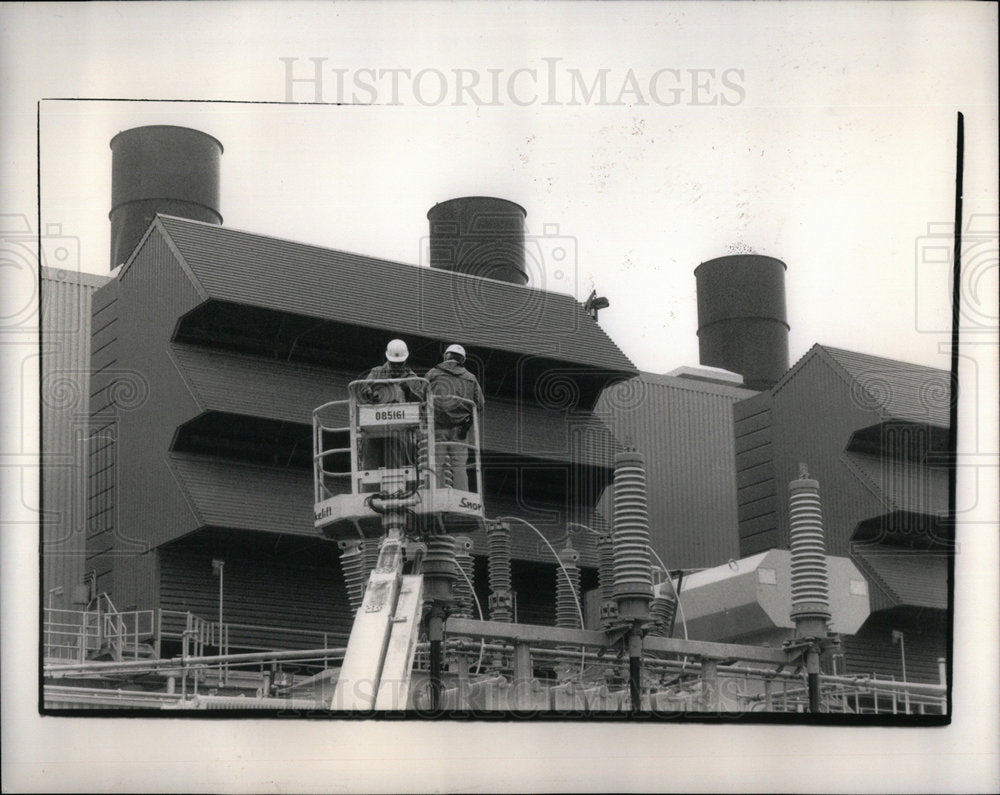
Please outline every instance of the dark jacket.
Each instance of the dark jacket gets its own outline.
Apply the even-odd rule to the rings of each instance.
[[[473,401],[480,414],[484,407],[484,398],[477,380],[471,373],[455,360],[447,359],[428,371],[426,377],[430,384],[430,389],[434,396],[435,414],[435,422],[438,427],[446,428],[460,426],[471,426],[472,416],[470,406],[448,397],[455,396]]]
[[[385,384],[362,385],[359,390],[359,396],[363,402],[380,404],[414,402],[420,402],[424,400],[425,385],[420,381]],[[388,362],[374,368],[365,376],[364,380],[407,378],[418,379],[416,373],[408,367],[404,367],[401,371],[393,373]]]

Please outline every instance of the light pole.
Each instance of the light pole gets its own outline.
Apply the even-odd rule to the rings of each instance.
[[[898,643],[900,645],[901,653],[902,675],[903,682],[906,683],[907,679],[906,668],[904,635],[902,631],[896,630],[892,630],[892,641],[894,645]],[[906,714],[910,713],[909,691],[904,689],[904,699]]]
[[[225,561],[218,559],[212,559],[213,573],[219,577],[219,616],[218,620],[219,626],[219,652],[221,655],[222,639],[223,611],[224,583],[224,569]]]
[[[64,589],[62,585],[48,589],[47,594],[47,608],[51,610],[52,608],[52,597],[57,595],[61,595],[64,593]]]
[[[224,584],[224,569],[225,561],[218,559],[212,559],[213,573],[219,577],[219,606],[218,629],[218,654],[223,655],[223,606]],[[223,665],[219,665],[219,685],[223,685]]]

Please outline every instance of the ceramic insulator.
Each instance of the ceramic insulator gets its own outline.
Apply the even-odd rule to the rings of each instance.
[[[652,579],[649,548],[649,522],[647,506],[646,482],[643,456],[635,450],[617,454],[615,459],[613,556],[614,560],[614,594],[621,610],[623,600],[633,600],[638,604],[644,601],[647,606],[651,599]]]
[[[822,514],[818,481],[809,478],[804,465],[801,465],[801,477],[789,484],[790,497],[791,598],[792,602],[791,617],[798,622],[803,619],[820,619],[828,622],[830,615],[827,567]]]

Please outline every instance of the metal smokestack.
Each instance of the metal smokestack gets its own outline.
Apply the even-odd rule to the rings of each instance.
[[[435,205],[427,213],[430,229],[430,267],[524,285],[529,281],[525,265],[525,210],[514,202],[492,197],[475,196],[452,199]]]
[[[135,128],[121,132],[111,139],[112,159],[112,206],[109,216],[111,223],[111,269],[123,264],[130,256],[157,213],[171,215],[216,224],[223,223],[219,209],[219,184],[220,162],[223,146],[217,139],[197,130],[177,126],[155,125]]]
[[[784,281],[786,266],[781,260],[766,256],[748,254],[721,257],[704,262],[696,268],[699,351],[701,365],[722,368],[743,375],[747,388],[764,391],[773,387],[789,368],[788,335]]]

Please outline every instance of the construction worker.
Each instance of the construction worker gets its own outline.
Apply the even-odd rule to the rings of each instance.
[[[430,390],[434,397],[435,417],[435,446],[437,486],[446,486],[445,472],[450,471],[452,475],[452,486],[457,489],[468,491],[469,485],[467,468],[469,432],[473,423],[472,406],[481,414],[484,407],[484,399],[478,380],[463,366],[467,355],[462,345],[452,344],[446,349],[443,361],[426,373]]]
[[[425,397],[424,384],[410,367],[406,365],[409,353],[406,343],[400,339],[393,339],[388,344],[385,352],[386,362],[374,368],[364,377],[364,381],[384,381],[388,379],[413,379],[409,381],[397,381],[393,383],[362,384],[359,390],[359,400],[364,403],[385,404],[423,401]],[[391,469],[414,465],[415,442],[411,431],[407,429],[383,438],[363,438],[361,448],[362,467],[369,470],[384,467]]]

